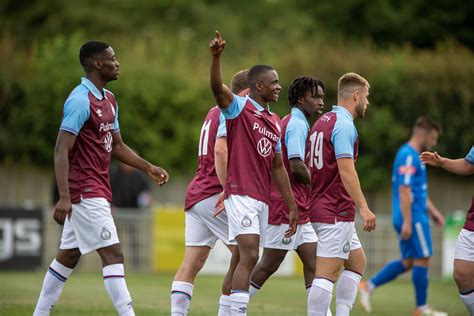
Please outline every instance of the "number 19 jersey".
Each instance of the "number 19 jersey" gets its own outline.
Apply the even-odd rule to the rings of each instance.
[[[355,213],[355,204],[345,189],[339,174],[337,163],[337,159],[344,158],[350,158],[356,161],[358,154],[358,137],[351,113],[345,108],[338,106],[333,106],[333,110],[320,117],[313,126],[310,135],[310,152],[309,163],[311,175],[311,190],[309,206],[310,208],[310,221],[314,223],[322,223],[333,224],[336,222],[350,222],[354,221]]]

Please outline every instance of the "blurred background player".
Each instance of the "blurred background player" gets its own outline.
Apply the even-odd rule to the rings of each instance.
[[[373,277],[367,281],[363,281],[360,286],[360,296],[361,304],[366,311],[371,312],[370,296],[377,287],[391,281],[401,274],[412,269],[412,280],[416,296],[416,308],[413,315],[442,315],[444,314],[433,310],[427,305],[429,274],[429,265],[432,254],[432,244],[429,218],[431,216],[435,223],[440,227],[444,225],[444,217],[428,197],[426,167],[418,158],[421,152],[431,149],[436,145],[440,131],[439,125],[427,118],[419,117],[415,123],[409,141],[401,146],[396,155],[392,170],[392,216],[393,224],[399,238],[401,258],[388,263]]]
[[[336,316],[342,316],[349,315],[357,294],[357,289],[365,269],[366,259],[354,226],[355,212],[355,205],[359,208],[365,231],[372,231],[376,225],[376,217],[370,210],[361,189],[355,165],[358,155],[358,137],[354,119],[363,117],[368,106],[369,84],[366,79],[356,73],[346,73],[338,80],[338,101],[331,111],[326,113],[313,125],[310,136],[310,166],[311,176],[310,219],[318,237],[318,245],[316,263],[316,274],[308,298],[308,316],[325,316],[331,301],[334,283],[338,279],[341,268],[345,268],[340,276],[336,291]]]
[[[235,95],[222,82],[220,63],[221,54],[225,46],[225,42],[216,30],[216,36],[209,44],[212,57],[210,76],[211,87],[218,105],[226,119],[228,151],[228,164],[225,188],[226,198],[224,202],[229,222],[229,240],[236,240],[239,248],[239,262],[232,280],[231,305],[232,315],[246,315],[249,298],[249,286],[251,273],[258,260],[260,237],[264,238],[267,221],[270,186],[272,177],[290,211],[290,225],[285,237],[293,235],[296,231],[297,207],[292,194],[288,177],[283,163],[281,154],[279,117],[268,110],[268,103],[277,101],[281,89],[277,72],[271,66],[261,65],[254,66],[249,70],[248,77],[250,91],[248,97],[240,97]]]
[[[297,231],[294,236],[286,238],[285,234],[289,226],[289,211],[284,201],[274,185],[271,186],[268,224],[262,258],[258,263],[253,271],[250,286],[250,296],[255,295],[269,277],[277,271],[289,250],[295,250],[303,264],[305,286],[308,291],[314,278],[314,273],[316,256],[317,236],[309,221],[308,202],[310,190],[310,173],[306,164],[307,140],[309,129],[308,118],[322,115],[325,87],[322,81],[316,78],[303,76],[295,78],[288,88],[288,98],[291,109],[291,113],[285,116],[281,122],[282,151],[283,161],[290,180],[291,187],[298,207],[298,222]]]
[[[213,215],[216,203],[225,183],[227,168],[227,149],[225,119],[218,106],[214,106],[207,114],[202,127],[199,141],[198,156],[198,166],[195,176],[190,183],[186,195],[185,207],[186,213],[186,222],[185,233],[186,247],[184,260],[176,274],[171,288],[171,316],[187,315],[193,292],[194,279],[205,263],[218,238],[228,247],[232,254],[230,267],[224,279],[220,301],[219,316],[230,315],[230,296],[232,276],[238,261],[238,251],[235,242],[229,243],[229,233],[227,215],[225,211],[215,218]],[[249,93],[247,75],[249,70],[243,70],[235,74],[231,83],[232,92],[240,96],[245,96]]]
[[[65,101],[62,121],[56,144],[54,158],[56,179],[60,198],[55,207],[54,218],[58,224],[64,225],[59,249],[46,274],[38,301],[33,316],[48,315],[59,297],[67,279],[83,254],[96,250],[102,260],[104,284],[118,314],[124,316],[134,315],[131,298],[124,277],[124,260],[115,225],[111,213],[110,204],[112,197],[109,179],[109,172],[111,153],[121,161],[145,172],[161,186],[168,181],[168,175],[165,170],[153,165],[139,156],[122,141],[118,120],[118,106],[114,95],[103,87],[109,82],[117,79],[119,72],[119,63],[112,47],[103,42],[90,41],[81,46],[79,58],[86,75]]]
[[[471,316],[474,316],[474,197],[473,195],[470,209],[468,210],[465,224],[460,233],[456,244],[454,260],[454,267],[453,276],[459,290],[460,296]],[[423,163],[434,166],[441,167],[453,173],[464,175],[470,175],[474,174],[474,147],[473,145],[465,158],[455,159],[449,159],[441,156],[435,152],[423,152],[420,157]]]

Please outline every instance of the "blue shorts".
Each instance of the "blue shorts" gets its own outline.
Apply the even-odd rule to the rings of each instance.
[[[400,235],[401,231],[401,225],[394,224],[395,231],[397,231],[402,259],[409,259],[407,258],[417,259],[431,257],[433,252],[432,251],[432,243],[430,227],[429,223],[421,222],[412,222],[412,233],[410,239],[406,240],[402,240]]]

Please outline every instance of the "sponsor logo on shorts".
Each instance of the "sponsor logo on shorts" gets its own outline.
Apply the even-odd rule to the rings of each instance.
[[[247,215],[245,216],[244,217],[241,222],[241,225],[244,227],[250,227],[252,225],[252,221]]]
[[[282,242],[285,246],[286,245],[290,244],[292,240],[291,237],[284,237],[282,238]]]
[[[247,307],[240,307],[238,311],[238,313],[246,313],[247,309]]]
[[[349,241],[346,241],[346,242],[343,247],[343,251],[344,253],[348,253],[350,250],[350,246]]]
[[[109,240],[111,237],[111,232],[104,227],[103,227],[100,235],[103,240]]]

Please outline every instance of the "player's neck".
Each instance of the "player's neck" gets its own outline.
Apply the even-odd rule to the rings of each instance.
[[[337,106],[339,106],[345,108],[351,115],[353,119],[356,119],[357,117],[355,109],[355,106],[349,103],[344,101],[338,100]]]
[[[94,84],[100,93],[102,93],[104,86],[105,88],[106,82],[107,81],[104,81],[99,78],[93,74],[87,74],[86,77],[88,79]]]
[[[411,137],[408,142],[409,145],[414,149],[419,152],[420,152],[421,148],[421,142],[419,142],[416,138],[412,137]]]
[[[250,92],[249,97],[256,102],[265,109],[268,109],[268,103],[265,101],[263,99],[260,95],[252,94],[252,92]]]

